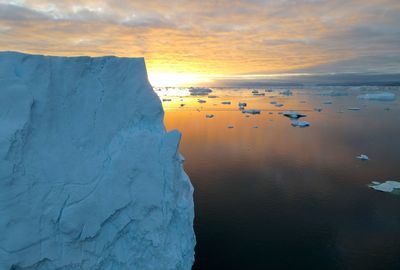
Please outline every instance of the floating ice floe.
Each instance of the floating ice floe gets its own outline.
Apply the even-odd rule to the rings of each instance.
[[[247,103],[241,102],[239,102],[238,105],[240,109],[244,109],[247,105]]]
[[[229,129],[235,128],[234,127],[234,126],[230,124],[226,127]]]
[[[349,108],[348,109],[348,110],[353,111],[358,111],[361,109],[358,107],[351,107]]]
[[[283,91],[281,91],[280,94],[283,95],[289,96],[293,95],[293,92],[289,89]]]
[[[317,107],[319,108],[314,108],[314,111],[319,112],[323,111],[322,110],[322,108],[321,108]]]
[[[213,118],[215,116],[212,114],[206,114],[206,118]]]
[[[207,95],[212,92],[212,90],[208,88],[191,88],[189,89],[190,95],[194,96],[203,95]]]
[[[364,154],[360,154],[359,156],[356,156],[357,159],[365,161],[370,159],[369,158],[368,156]]]
[[[306,121],[299,121],[295,120],[291,122],[291,125],[295,127],[306,127],[310,126],[310,123]]]
[[[333,91],[328,91],[320,93],[321,96],[330,96],[334,97],[341,96],[348,96],[349,94],[345,92]]]
[[[392,101],[396,100],[396,95],[392,93],[388,92],[383,92],[379,93],[371,93],[360,95],[356,98],[366,100],[385,101]]]
[[[285,105],[282,104],[275,104],[275,107],[281,107]]]
[[[292,119],[297,119],[302,117],[306,117],[306,115],[304,114],[293,111],[287,111],[282,113],[283,115]]]
[[[200,99],[199,98],[198,103],[206,103],[208,101]]]
[[[221,103],[221,104],[228,105],[232,104],[231,103],[230,101],[224,101],[222,102]]]
[[[253,114],[260,114],[261,112],[260,110],[252,109],[245,109],[247,110],[242,110],[242,113]]]
[[[368,186],[373,189],[379,191],[383,192],[387,192],[400,195],[400,182],[396,181],[388,181],[381,183],[377,181],[373,181]]]

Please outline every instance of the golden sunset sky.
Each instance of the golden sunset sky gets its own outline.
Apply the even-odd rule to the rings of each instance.
[[[64,55],[68,56],[85,55],[95,56],[110,55],[145,58],[150,79],[154,85],[170,85],[221,83],[228,81],[251,81],[289,76],[308,76],[317,74],[387,74],[400,73],[400,0],[366,0],[330,1],[314,0],[292,1],[185,1],[173,0],[165,1],[91,0],[83,1],[61,0],[57,1],[39,0],[0,0],[0,51],[8,50],[51,55]]]

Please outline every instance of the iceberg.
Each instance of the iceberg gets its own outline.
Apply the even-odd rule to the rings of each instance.
[[[368,156],[364,154],[360,154],[359,156],[356,156],[357,159],[365,161],[370,159],[369,158]]]
[[[243,112],[241,113],[252,114],[260,114],[261,112],[260,110],[252,109],[246,109],[241,111]]]
[[[392,93],[388,92],[382,92],[378,93],[371,93],[360,95],[356,98],[366,100],[385,101],[392,101],[396,100],[396,95]]]
[[[368,185],[371,188],[375,190],[383,192],[387,192],[400,195],[400,182],[396,181],[387,181],[383,183],[381,183],[377,181],[373,181],[372,183]]]
[[[322,96],[327,96],[336,97],[343,96],[347,96],[350,94],[342,91],[336,91],[330,90],[332,91],[326,91],[319,94]]]
[[[203,96],[207,95],[212,92],[212,90],[208,88],[191,88],[189,89],[190,95],[195,96]]]
[[[293,92],[289,89],[285,90],[280,92],[281,95],[289,96],[293,95]]]
[[[283,115],[292,119],[297,119],[302,117],[306,117],[307,115],[293,111],[289,111],[281,113],[283,114]]]
[[[295,120],[291,122],[291,125],[294,127],[306,127],[310,126],[310,123],[306,121],[299,121]]]
[[[92,57],[54,57],[7,52],[0,52],[0,117],[1,121],[0,130],[0,269],[26,269],[37,270],[60,269],[117,269],[121,270],[158,269],[191,269],[194,259],[195,236],[193,229],[194,210],[193,201],[193,188],[182,166],[183,158],[178,151],[181,134],[177,131],[166,132],[163,122],[163,111],[160,100],[150,86],[143,58]]]

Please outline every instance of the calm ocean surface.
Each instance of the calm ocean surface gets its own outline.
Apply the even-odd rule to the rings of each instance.
[[[292,89],[293,96],[284,96],[279,93],[282,89],[272,88],[272,93],[259,89],[266,96],[253,96],[250,89],[213,89],[214,99],[203,96],[190,96],[185,89],[156,90],[161,99],[172,99],[163,103],[167,130],[178,129],[183,133],[180,149],[186,159],[184,166],[195,188],[195,229],[197,240],[195,269],[365,269],[400,269],[400,196],[376,191],[366,187],[372,181],[400,180],[400,88],[347,87],[337,88]],[[383,90],[397,95],[396,102],[368,101],[357,99],[358,95]],[[278,113],[293,110],[308,114],[302,120],[310,122],[311,127],[301,128],[291,126],[291,120]],[[262,114],[256,115],[243,114],[238,108],[238,101],[247,103],[247,109],[260,109]],[[355,157],[363,153],[370,157],[370,161],[360,161]],[[322,96],[330,92],[349,94],[346,96]],[[284,104],[277,108],[271,101]],[[231,101],[231,105],[223,105],[221,101]],[[359,111],[350,111],[350,107],[359,107]],[[323,108],[320,113],[313,110],[317,107]],[[206,118],[206,114],[213,114],[214,118]],[[198,99],[206,100],[199,104]]]

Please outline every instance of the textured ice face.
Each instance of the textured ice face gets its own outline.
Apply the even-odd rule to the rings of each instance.
[[[70,58],[37,56],[15,53],[0,53],[0,220],[0,269],[190,269],[193,262],[195,239],[193,229],[193,189],[187,176],[182,168],[182,160],[178,151],[180,133],[176,131],[166,133],[163,123],[163,111],[159,100],[149,84],[143,59],[104,57],[99,58],[79,57]]]

